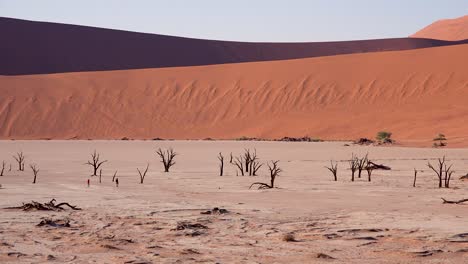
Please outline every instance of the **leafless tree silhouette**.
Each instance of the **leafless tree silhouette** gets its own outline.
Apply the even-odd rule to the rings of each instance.
[[[416,168],[414,168],[414,174],[413,187],[416,187],[417,174],[418,172]]]
[[[357,157],[354,156],[354,154],[352,154],[352,157],[350,161],[349,160],[350,168],[350,169],[352,173],[351,181],[353,181],[354,183],[355,177],[355,173],[358,168],[358,162]]]
[[[221,152],[220,152],[218,156],[218,160],[220,161],[219,170],[220,168],[220,176],[223,176],[224,166],[224,157]]]
[[[368,159],[368,154],[367,154],[362,158],[357,158],[356,156],[357,164],[358,174],[358,178],[361,178],[362,171],[366,169],[366,167]]]
[[[34,175],[33,182],[31,183],[35,184],[37,179],[37,174],[38,176],[39,169],[38,169],[36,164],[31,164],[33,165],[30,165],[31,170],[32,168],[33,174]]]
[[[334,180],[335,181],[337,181],[337,174],[338,168],[338,164],[337,162],[335,163],[332,161],[329,162],[331,163],[330,167],[325,166],[325,168],[326,168],[333,174]]]
[[[137,170],[139,174],[140,178],[140,184],[143,184],[144,182],[145,177],[149,167],[149,164],[147,164],[147,166],[144,172],[142,173],[139,169],[138,167]]]
[[[428,162],[427,166],[435,172],[439,180],[439,188],[443,187],[444,184],[445,188],[449,188],[451,177],[454,172],[451,168],[452,166],[453,165],[448,166],[445,159],[445,155],[443,158],[439,158],[438,161],[437,167],[435,167],[430,163]]]
[[[371,182],[371,179],[372,173],[375,168],[375,167],[371,161],[367,159],[367,154],[366,156],[366,161],[365,170],[367,171],[368,177],[368,182]]]
[[[244,176],[244,172],[243,163],[244,165],[243,157],[241,156],[239,157],[235,157],[235,161],[234,159],[233,163],[238,169],[242,176]]]
[[[99,183],[102,183],[102,169],[100,169],[99,174]]]
[[[160,147],[156,152],[159,156],[161,158],[161,162],[163,163],[165,172],[169,172],[169,170],[172,166],[176,164],[174,160],[174,159],[178,154],[171,148],[170,148],[166,150],[162,150]]]
[[[25,161],[25,155],[24,157],[23,152],[18,152],[15,157],[14,155],[13,157],[18,163],[18,170],[20,171],[24,171]]]
[[[112,178],[112,182],[115,182],[115,179],[117,174],[117,170],[116,170]]]
[[[101,161],[100,160],[100,154],[96,152],[96,150],[91,154],[92,160],[93,161],[89,161],[84,165],[89,165],[93,167],[93,174],[90,176],[97,176],[97,172],[100,167],[101,167],[103,163],[107,162],[107,160]]]
[[[279,160],[276,161],[272,161],[270,165],[270,163],[267,163],[268,168],[270,172],[270,184],[268,184],[260,182],[256,182],[252,184],[249,188],[249,189],[256,185],[258,185],[258,189],[269,189],[274,188],[274,183],[276,178],[282,171],[282,170],[278,165]]]
[[[4,176],[4,172],[6,164],[6,162],[4,161],[2,161],[2,167],[0,171],[0,176]]]

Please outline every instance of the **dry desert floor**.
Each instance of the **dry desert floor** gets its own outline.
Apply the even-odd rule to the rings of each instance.
[[[0,161],[6,160],[6,174],[0,178],[0,208],[17,206],[29,201],[47,202],[53,199],[81,207],[81,211],[26,211],[10,209],[0,209],[0,263],[299,263],[468,263],[468,204],[443,204],[441,197],[453,200],[468,198],[468,182],[458,179],[468,172],[468,149],[446,149],[358,146],[345,146],[344,142],[301,143],[289,142],[204,141],[0,141]],[[258,176],[236,176],[236,170],[229,162],[229,153],[242,154],[245,148],[256,149],[260,161],[278,160],[283,171],[276,180],[277,188],[266,190],[248,190],[251,183],[258,181],[269,182],[267,166],[262,167]],[[349,160],[352,153],[361,156],[367,153],[374,162],[391,166],[391,171],[374,170],[372,182],[367,182],[367,174],[354,182],[350,182]],[[436,175],[426,165],[445,155],[455,171],[450,189],[437,189]],[[178,154],[176,164],[169,173],[165,173],[155,151],[159,147],[173,147]],[[97,177],[90,177],[91,168],[84,164],[95,149],[109,162],[103,164],[101,185]],[[36,226],[45,218],[69,221],[70,227]],[[18,171],[12,155],[21,150],[26,156],[26,168],[24,172]],[[326,167],[331,160],[339,161],[338,181],[334,182]],[[219,177],[217,156],[220,151],[226,156],[225,176]],[[150,167],[144,184],[140,184],[137,168],[144,169],[148,162]],[[32,184],[32,172],[28,165],[34,162],[40,170],[36,184]],[[200,214],[215,207],[226,209],[227,213]],[[414,167],[419,170],[416,188],[412,188]],[[121,186],[116,187],[111,180],[115,170]],[[288,242],[283,239],[288,235],[294,239]]]

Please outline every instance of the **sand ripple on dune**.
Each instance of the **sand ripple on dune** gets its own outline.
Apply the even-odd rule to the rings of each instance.
[[[373,137],[377,131],[390,129],[399,140],[430,140],[436,133],[443,132],[462,143],[468,141],[464,119],[468,111],[466,103],[468,98],[468,45],[444,47],[406,51],[359,54],[285,61],[246,63],[209,66],[117,71],[0,77],[0,138],[53,138],[57,139],[78,138],[153,138],[157,137],[182,139],[195,138],[234,138],[242,136],[269,138],[306,135],[328,139],[347,139],[359,137]]]

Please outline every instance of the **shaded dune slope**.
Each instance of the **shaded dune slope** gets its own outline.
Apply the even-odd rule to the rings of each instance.
[[[468,125],[465,120],[468,115],[468,45],[453,46],[405,51],[358,54],[295,60],[189,67],[136,70],[0,77],[0,138],[33,139],[48,138],[61,139],[78,138],[85,139],[156,138],[194,139],[210,137],[215,138],[233,138],[244,136],[267,138],[310,136],[326,139],[353,139],[359,137],[373,137],[378,130],[390,130],[398,140],[429,140],[438,132],[446,133],[451,139],[468,144]]]
[[[444,40],[453,41],[464,40],[468,39],[468,15],[462,17],[454,19],[450,19],[440,20],[435,22],[414,34],[410,37],[419,38],[426,38]]]
[[[46,74],[54,73],[134,69],[187,66],[209,65],[244,62],[266,61],[303,58],[369,52],[414,49],[468,43],[468,41],[456,42],[450,42],[438,40],[408,38],[316,43],[251,43],[203,40],[105,29],[81,26],[41,22],[36,22],[7,18],[0,18],[0,34],[2,38],[0,45],[0,75]]]

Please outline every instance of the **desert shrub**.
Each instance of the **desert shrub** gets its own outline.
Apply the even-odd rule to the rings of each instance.
[[[447,140],[444,134],[439,133],[433,140],[434,141],[433,146],[436,147],[443,147],[447,145],[446,142]]]
[[[392,133],[390,132],[385,131],[381,131],[377,133],[376,139],[381,143],[391,143],[394,141],[391,139]]]

